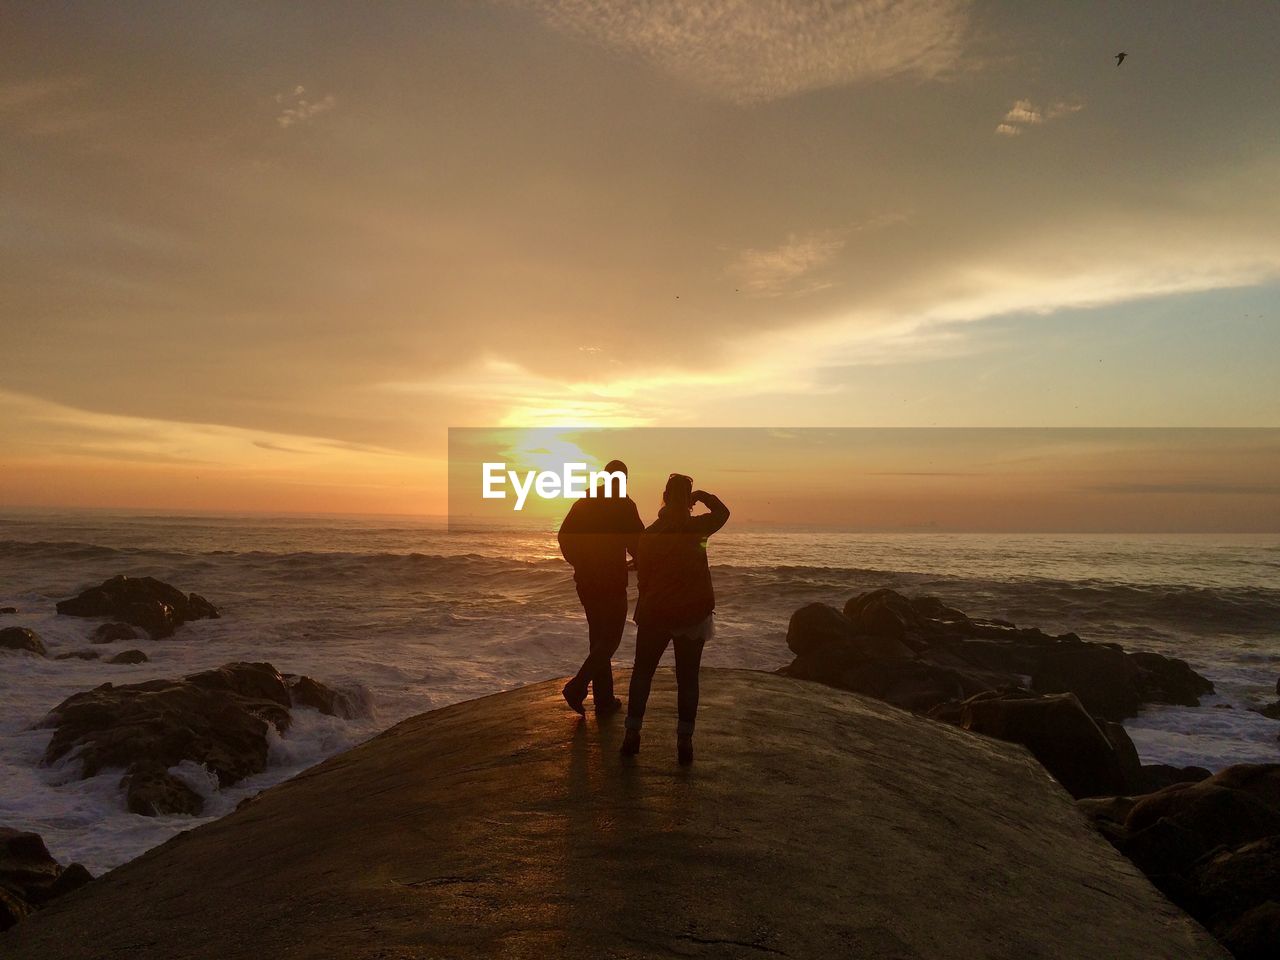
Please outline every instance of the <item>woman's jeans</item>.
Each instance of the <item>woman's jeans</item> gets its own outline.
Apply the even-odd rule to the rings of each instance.
[[[674,648],[678,695],[678,719],[677,732],[679,736],[692,736],[697,713],[699,696],[699,674],[704,642],[701,637],[674,636],[670,629],[640,626],[637,631],[635,664],[630,681],[626,727],[629,731],[641,729],[655,671],[668,645],[673,643]]]

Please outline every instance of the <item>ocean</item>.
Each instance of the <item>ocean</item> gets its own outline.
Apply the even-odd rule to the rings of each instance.
[[[586,650],[585,629],[568,568],[558,555],[552,527],[448,532],[441,523],[414,518],[182,516],[87,512],[11,512],[0,514],[0,606],[17,606],[0,624],[28,626],[43,636],[51,658],[0,653],[0,824],[37,831],[60,861],[80,861],[96,873],[125,862],[176,833],[232,810],[237,802],[416,713],[575,671]],[[966,612],[1184,658],[1218,686],[1199,708],[1152,707],[1125,724],[1145,761],[1220,768],[1237,762],[1280,762],[1280,724],[1247,709],[1273,701],[1280,668],[1280,536],[867,534],[739,528],[732,524],[710,546],[718,599],[716,639],[705,653],[705,664],[773,670],[791,661],[784,641],[788,618],[798,606],[818,600],[840,606],[849,596],[878,587],[935,595]],[[206,816],[145,818],[125,813],[117,771],[79,781],[73,758],[48,767],[40,762],[51,731],[33,727],[62,698],[97,685],[173,677],[237,660],[263,660],[342,689],[362,703],[362,716],[348,721],[297,709],[292,729],[273,740],[269,770],[222,791],[199,766],[178,772],[207,798]],[[133,667],[52,657],[85,646],[95,622],[55,615],[53,603],[116,574],[154,576],[212,600],[224,616],[185,625],[172,640],[131,642],[151,660]],[[634,648],[631,626],[615,662],[625,666]]]

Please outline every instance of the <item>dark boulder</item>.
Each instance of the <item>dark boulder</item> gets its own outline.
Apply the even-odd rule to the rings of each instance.
[[[219,617],[219,612],[206,600],[197,594],[185,594],[176,588],[151,577],[134,578],[117,576],[56,605],[57,613],[71,616],[108,618],[141,627],[154,639],[172,636],[177,628],[188,621]]]
[[[1194,873],[1194,882],[1203,917],[1207,918],[1212,928],[1241,915],[1273,898],[1280,899],[1280,835],[1275,835],[1219,851],[1197,864]]]
[[[970,619],[961,611],[946,604],[938,598],[930,596],[920,596],[910,600],[911,607],[921,617],[942,622],[948,624],[961,624],[966,622]]]
[[[148,662],[149,659],[144,652],[136,649],[131,649],[119,653],[109,658],[106,662],[110,664],[123,665],[130,665]]]
[[[1076,801],[1077,808],[1096,824],[1108,823],[1122,828],[1136,801],[1132,797],[1117,796],[1113,797],[1097,797],[1083,798]]]
[[[144,814],[198,812],[202,804],[198,796],[166,771],[185,760],[204,765],[224,787],[265,769],[268,757],[268,726],[283,732],[289,728],[292,697],[286,680],[268,663],[239,663],[193,674],[179,680],[159,680],[116,686],[108,683],[70,697],[50,712],[42,725],[55,728],[44,758],[50,763],[75,751],[84,778],[108,768],[123,768],[129,809]],[[308,678],[305,685],[312,706],[339,703],[340,696]]]
[[[1212,682],[1194,671],[1185,660],[1139,651],[1127,655],[1132,664],[1138,669],[1137,681],[1140,697],[1144,702],[1191,706],[1198,706],[1202,695],[1213,693],[1214,689]]]
[[[847,648],[851,656],[882,659],[910,658],[915,654],[896,637],[880,634],[862,632],[848,617],[829,605],[814,603],[798,609],[790,619],[787,636],[788,647],[798,656],[816,652],[829,645],[836,644]]]
[[[1125,793],[1127,785],[1123,764],[1111,742],[1073,694],[1038,695],[1020,692],[1015,694],[980,694],[963,703],[960,713],[960,723],[965,729],[1024,745],[1073,797],[1112,796]]]
[[[1196,784],[1177,784],[1138,800],[1126,821],[1126,828],[1136,839],[1148,831],[1172,824],[1183,834],[1176,848],[1165,850],[1165,856],[1175,858],[1176,866],[1170,868],[1171,872],[1185,873],[1201,856],[1220,846],[1233,846],[1280,833],[1280,809],[1268,805],[1250,793],[1214,784],[1211,780]]]
[[[1019,643],[976,638],[939,643],[933,649],[943,648],[962,661],[982,670],[1002,673],[1011,677],[1032,675],[1037,666],[1041,653],[1040,648]]]
[[[909,631],[920,630],[922,618],[908,598],[890,589],[879,589],[850,599],[844,606],[843,613],[849,620],[858,634],[900,642],[905,642]]]
[[[1237,960],[1275,960],[1280,939],[1280,893],[1276,897],[1256,907],[1230,922],[1214,929],[1214,933]]]
[[[203,809],[204,799],[184,782],[160,767],[143,765],[127,774],[123,781],[126,797],[126,809],[131,813],[144,816],[153,816],[169,814],[198,815]]]
[[[139,633],[131,624],[116,622],[110,622],[98,625],[91,638],[94,644],[106,644],[118,641],[129,641],[142,638]]]
[[[3,607],[0,607],[0,615],[10,615],[15,614],[18,612],[16,608],[11,606],[7,606]]]
[[[0,930],[8,929],[23,918],[58,897],[88,882],[93,878],[83,866],[74,863],[64,868],[53,858],[39,835],[0,826]]]
[[[854,659],[837,674],[829,676],[822,681],[846,690],[875,698],[907,710],[924,713],[946,702],[964,698],[975,692],[975,685],[959,672],[913,660],[876,660]]]
[[[1236,790],[1241,790],[1254,796],[1269,806],[1280,810],[1280,763],[1272,764],[1239,764],[1223,769],[1211,777],[1209,782],[1214,785]]]
[[[948,683],[959,680],[968,696],[978,691],[1030,687],[1040,693],[1074,693],[1090,715],[1114,722],[1136,714],[1144,703],[1194,704],[1214,687],[1183,661],[1149,653],[1129,654],[1115,644],[1087,643],[1071,632],[1054,636],[1035,628],[1020,628],[1005,620],[972,618],[935,597],[909,598],[891,589],[877,589],[849,599],[841,612],[817,602],[794,612],[786,639],[797,660],[783,672],[880,697],[879,689],[897,687],[895,677],[907,673],[915,686],[926,680],[933,689],[894,698],[889,702],[938,705],[937,697]],[[922,661],[927,667],[884,669],[885,677],[857,661],[914,660]]]
[[[839,611],[827,604],[813,603],[797,609],[790,617],[786,639],[788,648],[798,656],[806,656],[832,644],[845,644],[852,641],[854,634],[852,623]]]
[[[1280,932],[1280,911],[1274,909],[1280,900],[1280,764],[1235,765],[1203,779],[1173,783],[1149,795],[1080,801],[1080,807],[1106,839],[1138,866],[1159,890],[1209,928],[1239,957],[1273,957]],[[1162,768],[1173,773],[1209,773],[1198,768]]]
[[[0,649],[30,652],[42,657],[47,656],[47,651],[39,635],[32,630],[21,627],[7,627],[0,630]]]
[[[1142,703],[1138,682],[1138,668],[1120,648],[1097,644],[1080,644],[1057,647],[1041,652],[1032,675],[1032,688],[1041,693],[1074,693],[1090,714],[1113,721],[1136,715]]]
[[[1140,789],[1143,779],[1142,765],[1135,745],[1122,724],[1116,722],[1095,718],[1095,721],[1114,750],[1124,780],[1126,792],[1136,792]]]
[[[284,679],[288,688],[291,700],[293,706],[312,708],[323,714],[351,719],[357,715],[356,706],[347,695],[326,686],[306,676],[290,674],[284,674]]]
[[[101,657],[98,651],[90,649],[80,649],[74,651],[66,652],[55,656],[54,660],[65,660],[76,659],[88,661],[98,660]]]
[[[1276,702],[1259,708],[1251,708],[1254,712],[1258,713],[1267,718],[1280,720],[1280,700]]]
[[[1181,767],[1159,764],[1142,765],[1135,793],[1146,794],[1155,792],[1176,783],[1195,783],[1209,778],[1213,774],[1208,769],[1195,766]]]

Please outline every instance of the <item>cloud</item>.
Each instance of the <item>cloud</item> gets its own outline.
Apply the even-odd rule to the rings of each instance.
[[[755,296],[770,297],[786,294],[801,295],[831,286],[831,282],[813,278],[812,274],[832,262],[845,245],[845,237],[839,232],[824,231],[801,236],[793,234],[781,246],[765,249],[747,249],[741,252],[727,271],[748,293]]]
[[[743,104],[774,100],[809,91],[904,74],[931,79],[946,73],[958,64],[968,24],[969,0],[854,0],[842,3],[805,0],[659,0],[637,4],[631,0],[507,0],[532,9],[554,28],[630,53],[716,97]]]
[[[995,129],[996,134],[1008,137],[1018,136],[1028,127],[1041,125],[1047,121],[1076,113],[1084,108],[1083,102],[1076,100],[1064,100],[1055,102],[1046,108],[1037,107],[1030,99],[1020,99],[1015,101]]]
[[[1044,121],[1040,111],[1032,105],[1031,100],[1017,100],[1003,119],[1006,123],[1020,125],[1038,124]]]
[[[405,455],[393,450],[365,445],[349,445],[330,438],[254,430],[216,423],[199,423],[98,412],[48,400],[37,396],[0,389],[0,438],[9,448],[20,449],[29,445],[39,449],[50,449],[55,442],[61,455],[95,459],[202,464],[270,464],[252,453],[253,448],[274,453],[312,454],[333,463],[358,463],[372,457],[401,459]]]
[[[309,121],[318,115],[336,107],[336,97],[328,94],[317,100],[308,99],[304,85],[297,85],[290,92],[275,94],[275,102],[282,105],[282,109],[276,120],[280,127],[285,128]]]
[[[76,77],[52,77],[13,81],[0,83],[0,113],[7,113],[43,104],[52,99],[74,91],[84,85],[84,79]]]
[[[1123,482],[1095,484],[1083,488],[1089,492],[1145,496],[1150,495],[1257,496],[1280,496],[1280,484],[1270,483],[1233,483],[1217,481],[1186,481],[1174,482],[1129,483]]]
[[[7,127],[23,135],[41,137],[71,133],[103,125],[110,118],[106,112],[86,102],[85,91],[89,86],[88,78],[77,76],[56,76],[0,82],[0,127]]]

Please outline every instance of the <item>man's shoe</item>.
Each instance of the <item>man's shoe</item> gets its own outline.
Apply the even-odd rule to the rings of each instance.
[[[572,684],[566,684],[562,689],[562,696],[571,709],[580,715],[585,716],[585,712],[583,704],[586,696],[585,691],[580,693],[572,688]]]
[[[678,763],[683,766],[692,765],[694,757],[692,737],[679,737],[677,743]]]
[[[634,756],[638,754],[640,750],[640,731],[628,729],[625,733],[620,749],[620,753],[624,756]]]
[[[617,713],[623,708],[623,702],[616,697],[612,697],[604,702],[595,703],[595,712],[598,719],[602,719]]]

